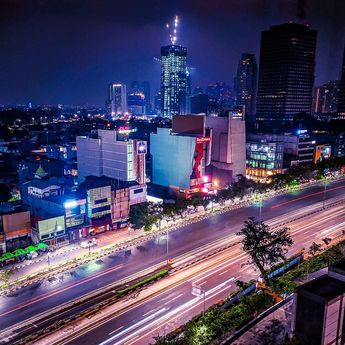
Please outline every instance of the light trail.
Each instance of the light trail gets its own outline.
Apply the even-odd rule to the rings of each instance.
[[[53,296],[69,290],[83,284],[87,283],[87,282],[100,277],[114,271],[118,270],[124,266],[122,265],[118,265],[86,278],[78,281],[73,284],[58,290],[44,294],[43,294],[17,306],[4,312],[0,314],[0,318],[11,313],[18,310],[22,309],[35,303],[44,300]]]
[[[286,205],[297,201],[306,199],[312,196],[315,196],[320,194],[324,194],[326,192],[322,191],[317,192],[313,193],[297,198],[284,202],[281,203],[270,207],[273,209],[284,205]],[[345,185],[341,186],[335,187],[328,189],[327,189],[326,193],[337,189],[344,188],[345,188]],[[321,199],[320,202],[322,201]]]

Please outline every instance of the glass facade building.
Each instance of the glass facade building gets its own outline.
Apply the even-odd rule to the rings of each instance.
[[[260,123],[263,129],[278,132],[291,129],[294,115],[303,112],[311,114],[312,98],[314,79],[315,55],[317,32],[304,25],[291,23],[276,26],[272,26],[269,30],[262,32],[261,37],[260,58],[257,103],[257,119]]]
[[[246,175],[252,179],[261,182],[265,182],[269,180],[274,174],[281,173],[283,168],[283,144],[279,142],[260,140],[262,141],[251,141],[247,142],[246,147],[247,164]]]
[[[170,45],[161,47],[161,83],[162,105],[162,116],[171,118],[174,115],[180,115],[185,114],[186,100],[188,84],[187,79],[187,69],[186,65],[187,53],[187,48],[179,45]]]
[[[345,46],[344,48],[344,52],[341,70],[341,76],[340,87],[338,103],[338,118],[341,119],[345,119]]]
[[[254,54],[244,53],[242,55],[238,65],[236,81],[236,104],[238,105],[245,106],[245,113],[249,115],[254,115],[255,113],[256,96],[257,74],[257,65],[256,60]]]

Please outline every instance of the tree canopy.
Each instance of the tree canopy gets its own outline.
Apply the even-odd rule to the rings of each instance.
[[[254,217],[250,217],[244,224],[244,227],[236,234],[242,237],[242,245],[243,249],[250,257],[249,263],[255,265],[259,270],[265,283],[269,286],[269,279],[266,270],[277,263],[286,259],[286,255],[288,248],[294,243],[289,233],[289,228],[285,227],[273,230],[261,221],[256,220]]]

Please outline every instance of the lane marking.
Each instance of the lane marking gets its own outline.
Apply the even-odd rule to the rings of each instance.
[[[149,321],[154,318],[158,315],[166,311],[168,309],[164,307],[164,308],[161,309],[157,311],[153,314],[147,317],[127,328],[123,330],[117,334],[111,337],[99,344],[100,345],[105,345],[114,340],[131,331],[131,330],[140,326],[146,322]],[[123,344],[123,340],[121,343]]]
[[[108,335],[111,335],[115,333],[125,327],[123,326],[122,326],[117,329],[109,333]]]

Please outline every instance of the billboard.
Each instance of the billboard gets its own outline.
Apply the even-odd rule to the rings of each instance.
[[[147,145],[145,141],[138,141],[136,146],[137,150],[137,154],[139,155],[148,153],[147,152]]]
[[[204,136],[205,120],[205,116],[203,115],[174,115],[172,121],[172,129],[173,133],[186,134],[202,136]]]
[[[42,239],[46,239],[51,238],[62,235],[65,233],[65,217],[63,216],[57,216],[59,217],[55,217],[39,221],[37,226],[39,234],[39,238]]]

